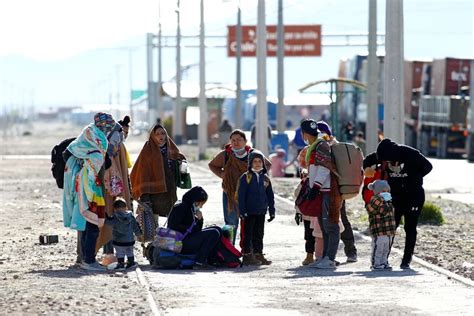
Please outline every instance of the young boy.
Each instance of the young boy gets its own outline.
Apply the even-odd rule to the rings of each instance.
[[[127,209],[127,205],[124,199],[118,198],[113,202],[114,212],[113,217],[107,219],[108,224],[113,226],[113,246],[115,250],[118,263],[116,270],[122,270],[136,267],[137,265],[134,259],[134,249],[133,249],[135,241],[134,236],[140,236],[142,233],[136,220],[131,211]],[[125,267],[125,256],[127,256],[127,263]]]
[[[366,205],[366,209],[369,216],[369,224],[372,237],[372,246],[371,269],[376,270],[390,270],[392,269],[388,262],[388,258],[395,235],[396,227],[394,212],[390,191],[390,187],[387,181],[383,180],[376,180],[367,186],[367,187],[375,193]]]
[[[259,150],[254,150],[249,154],[248,171],[240,177],[237,190],[238,206],[242,223],[241,237],[243,248],[243,264],[248,265],[268,265],[272,263],[263,256],[263,243],[265,216],[268,209],[270,216],[267,222],[271,222],[275,217],[274,196],[270,179],[264,164],[264,156]]]

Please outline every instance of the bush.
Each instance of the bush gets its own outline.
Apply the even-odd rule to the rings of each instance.
[[[419,220],[420,223],[425,224],[438,225],[442,225],[444,222],[444,218],[441,210],[440,207],[435,204],[431,202],[426,202],[423,207]]]

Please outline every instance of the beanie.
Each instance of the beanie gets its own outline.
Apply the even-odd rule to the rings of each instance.
[[[319,131],[328,135],[328,136],[332,136],[332,132],[330,126],[324,121],[318,121],[317,123],[317,127]]]
[[[386,190],[390,191],[390,187],[387,181],[385,180],[376,180],[368,185],[368,188],[374,192],[374,194],[378,194],[384,190]]]
[[[317,123],[315,120],[311,119],[305,119],[300,124],[302,132],[306,133],[313,136],[317,136],[318,134],[318,130]]]
[[[387,138],[385,139],[384,139],[378,144],[376,152],[377,159],[380,161],[399,161],[400,157],[400,154],[398,145],[394,142]]]

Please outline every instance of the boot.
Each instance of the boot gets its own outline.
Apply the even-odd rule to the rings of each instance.
[[[255,256],[256,259],[261,262],[262,265],[269,265],[273,262],[269,260],[268,260],[264,257],[263,253],[256,253]]]
[[[313,253],[307,253],[307,255],[305,259],[303,260],[302,265],[306,265],[310,264],[314,262],[314,258]]]
[[[256,259],[255,255],[253,253],[249,253],[247,254],[243,254],[243,264],[246,265],[253,265],[258,266],[262,264],[262,262]]]

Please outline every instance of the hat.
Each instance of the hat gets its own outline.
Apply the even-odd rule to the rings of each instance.
[[[111,115],[103,112],[99,112],[94,115],[94,122],[95,126],[99,128],[102,132],[107,133],[111,131],[115,125],[115,121]]]
[[[384,139],[378,144],[376,152],[377,159],[380,161],[399,161],[400,159],[400,150],[398,145],[394,142],[387,138],[385,139]]]
[[[326,134],[330,136],[332,136],[332,132],[330,126],[324,121],[318,121],[317,123],[317,127],[319,131]]]
[[[285,157],[286,156],[286,152],[285,149],[281,148],[277,148],[276,151],[277,155],[281,157]]]
[[[368,188],[374,192],[374,194],[378,194],[384,190],[386,190],[390,191],[390,187],[387,181],[385,180],[376,180],[368,185]]]
[[[315,120],[311,119],[305,119],[300,124],[302,132],[309,134],[313,136],[317,136],[318,134],[318,130],[317,123]]]
[[[123,119],[118,121],[119,124],[123,127],[129,127],[130,119],[130,118],[127,114]]]

